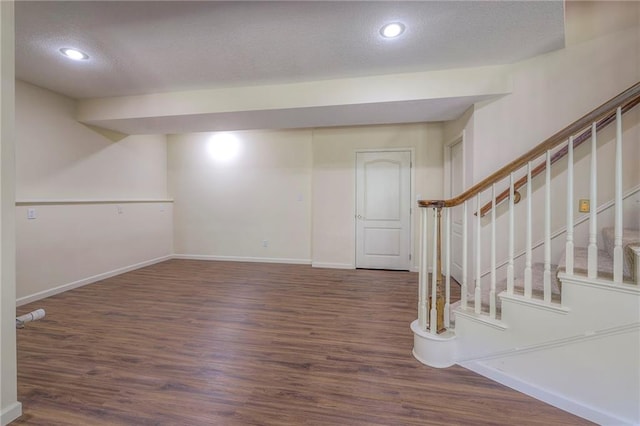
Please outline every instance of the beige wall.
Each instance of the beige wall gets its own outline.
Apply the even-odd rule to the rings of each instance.
[[[18,200],[67,199],[93,200],[98,199],[149,199],[166,198],[166,144],[164,135],[139,135],[126,137],[116,143],[76,121],[74,117],[76,101],[30,84],[17,81],[16,114],[17,141],[16,154],[17,167],[16,186]]]
[[[318,266],[355,268],[355,156],[357,150],[393,149],[406,148],[414,150],[414,160],[415,186],[412,192],[412,198],[441,198],[443,194],[443,140],[442,125],[437,123],[424,124],[390,125],[315,129],[313,135],[313,265]],[[414,208],[413,221],[413,247],[412,266],[417,267],[419,216]]]
[[[16,82],[16,191],[18,204],[16,208],[17,256],[17,295],[19,304],[34,300],[164,258],[172,254],[172,206],[166,199],[166,139],[164,135],[148,135],[130,136],[115,142],[75,121],[75,101],[47,90],[22,82]],[[35,210],[36,219],[27,219],[27,209]]]
[[[566,0],[565,5],[565,35],[566,45],[570,46],[626,29],[638,26],[638,16],[640,12],[640,3],[636,1],[616,1],[612,0],[600,1]]]
[[[21,414],[21,408],[17,400],[16,338],[15,321],[15,228],[13,223],[15,194],[14,185],[15,162],[14,157],[14,72],[14,4],[10,1],[2,1],[0,5],[0,153],[0,198],[1,202],[0,219],[0,367],[0,423],[5,424]]]
[[[415,185],[413,196],[438,197],[442,196],[442,126],[438,124],[404,124],[406,125],[367,126],[304,130],[233,132],[242,143],[242,150],[234,161],[218,163],[207,154],[207,142],[214,133],[197,133],[168,136],[169,192],[175,201],[174,226],[175,253],[179,256],[213,259],[251,260],[308,263],[318,266],[353,268],[355,264],[355,150],[401,148],[414,149]],[[414,235],[418,229],[418,216],[414,215]],[[263,240],[268,240],[268,247],[263,247]],[[413,251],[417,254],[417,238]]]
[[[636,27],[571,46],[565,49],[524,61],[513,66],[513,92],[497,100],[477,105],[474,114],[474,137],[472,143],[482,148],[482,152],[492,152],[490,156],[474,155],[474,181],[480,180],[599,105],[640,80],[640,22]]]
[[[86,204],[33,205],[16,207],[17,257],[17,300],[19,305],[36,300],[161,260],[172,254],[172,203],[114,203],[100,204],[90,203]],[[27,211],[30,207],[36,210],[37,220],[27,220]]]
[[[304,263],[310,263],[311,209],[311,130],[289,130],[285,131],[253,131],[233,132],[240,144],[240,151],[236,157],[226,162],[217,161],[209,155],[207,145],[213,133],[197,133],[168,136],[168,166],[170,194],[175,201],[174,241],[176,254],[212,259],[252,260]]]

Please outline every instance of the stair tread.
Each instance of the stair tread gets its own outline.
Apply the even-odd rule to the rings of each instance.
[[[599,249],[597,252],[597,268],[599,275],[608,275],[612,276],[613,272],[613,259],[606,250]],[[586,274],[588,266],[588,249],[583,247],[576,247],[574,250],[574,272],[577,273]],[[558,264],[557,272],[564,272],[566,269],[566,253],[563,252],[562,256]]]
[[[632,278],[634,266],[634,258],[633,254],[628,252],[630,246],[636,245],[640,245],[640,229],[624,228],[622,235],[622,240],[621,244],[626,253],[623,257],[623,275],[628,279]],[[602,229],[603,244],[603,248],[611,258],[613,256],[615,237],[615,229],[612,227],[607,227]]]
[[[537,290],[541,292],[544,290],[544,263],[534,263],[532,266],[532,290]],[[481,289],[481,294],[483,303],[489,303],[490,286],[483,283],[484,284]],[[507,289],[507,278],[501,280],[496,283],[496,295]],[[555,270],[557,269],[557,265],[553,264],[550,267],[552,282],[552,293],[560,293],[559,288],[554,288],[555,274]],[[524,276],[514,277],[514,289],[524,289]],[[472,288],[469,294],[470,300],[475,300],[475,295]]]
[[[613,228],[603,228],[603,234],[606,248],[598,250],[598,276],[602,278],[611,278],[613,274],[613,259],[611,254],[613,250]],[[558,265],[550,264],[551,278],[551,301],[560,304],[561,282],[557,277],[558,273],[566,270],[566,255],[564,251]],[[533,263],[532,268],[532,300],[544,300],[544,263]],[[586,275],[588,264],[588,249],[584,247],[575,247],[574,252],[574,272]],[[623,235],[623,247],[635,245],[640,245],[640,231],[635,229],[625,229]],[[481,288],[481,305],[483,313],[488,314],[489,310],[491,288],[486,281]],[[514,278],[514,295],[524,296],[524,276],[522,275]],[[506,290],[507,282],[506,278],[496,283],[495,296]],[[468,305],[472,307],[475,301],[474,287],[470,285],[467,297]],[[633,265],[628,263],[628,259],[625,255],[624,275],[627,280]],[[461,301],[457,301],[450,306],[452,322],[455,317],[455,309],[461,305]],[[496,317],[500,320],[501,310],[499,300],[496,300]]]

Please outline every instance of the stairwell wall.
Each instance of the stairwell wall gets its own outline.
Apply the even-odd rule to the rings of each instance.
[[[640,4],[631,3],[623,7],[625,12],[605,15],[607,22],[597,27],[606,29],[591,37],[571,37],[574,43],[563,49],[514,64],[512,68],[513,92],[496,100],[475,104],[473,115],[465,123],[474,130],[467,133],[466,147],[472,158],[466,168],[472,172],[472,181],[477,182],[532,148],[565,126],[640,80]],[[636,166],[640,160],[640,114],[637,108],[623,117],[624,142],[623,147],[623,186],[626,191],[640,184],[640,169]],[[598,135],[599,205],[612,199],[614,185],[613,162],[615,126],[610,126]],[[552,232],[564,227],[566,215],[566,159],[552,166],[553,187],[552,192]],[[577,208],[579,199],[589,198],[589,140],[575,154],[574,214],[576,219],[583,215]],[[516,210],[516,253],[524,248],[526,211],[525,186],[521,191],[523,198]],[[498,208],[498,263],[507,258],[506,204]],[[625,223],[633,227],[637,225],[638,209],[637,196],[627,200],[625,210]],[[488,271],[490,228],[487,216],[483,223],[483,248],[482,271]],[[534,242],[542,238],[544,227],[544,211],[538,207],[533,218]],[[533,183],[533,205],[544,206],[543,173]],[[574,17],[567,11],[567,18],[575,27],[577,19],[589,19],[598,22],[599,17],[592,15],[606,6],[600,6],[589,13],[584,12]],[[557,261],[565,242],[559,239],[552,252],[552,264]],[[541,261],[543,252],[540,248],[534,255],[534,261]],[[461,124],[453,123],[445,126],[445,134]],[[498,192],[508,187],[506,180],[497,186]],[[527,173],[524,169],[516,174],[516,179]],[[615,16],[620,22],[617,28],[614,24]],[[613,226],[602,221],[598,226]],[[489,201],[488,192],[483,199]]]

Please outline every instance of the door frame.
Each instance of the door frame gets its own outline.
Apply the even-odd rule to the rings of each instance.
[[[450,178],[451,168],[451,153],[452,147],[458,143],[461,143],[463,163],[462,172],[462,178],[463,190],[466,190],[467,186],[466,177],[466,131],[462,130],[457,136],[444,144],[444,177],[445,175],[444,184],[444,194],[445,200],[459,194],[450,194],[451,190],[450,184],[451,182]]]
[[[453,147],[459,143],[461,144],[462,162],[461,178],[463,191],[467,190],[466,171],[466,131],[463,129],[458,135],[444,144],[444,162],[443,166],[444,180],[444,199],[450,199],[460,194],[451,194],[452,155],[451,154]],[[453,245],[451,237],[448,241]],[[450,226],[450,232],[453,232],[453,228]],[[462,284],[461,279],[459,284]]]
[[[416,207],[413,203],[416,198],[415,191],[415,147],[398,147],[396,148],[358,148],[353,151],[353,187],[354,191],[353,195],[352,216],[352,229],[354,241],[353,262],[354,269],[357,268],[356,260],[357,258],[357,227],[356,223],[357,195],[357,153],[364,153],[389,152],[410,152],[410,189],[409,189],[411,204],[409,210],[409,222],[410,226],[409,233],[409,255],[410,253],[409,270],[412,272],[418,272],[418,267],[415,263],[416,259],[414,251],[414,233],[415,227],[414,222]]]

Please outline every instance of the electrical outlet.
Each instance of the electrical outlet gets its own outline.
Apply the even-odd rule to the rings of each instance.
[[[266,248],[268,247],[268,240],[263,240],[262,242],[262,246]]]
[[[590,210],[590,200],[588,199],[580,199],[579,202],[579,212],[584,213],[588,213]]]
[[[31,220],[36,219],[36,210],[33,208],[28,208],[27,211],[27,219]]]
[[[123,209],[121,205],[117,205],[116,207],[117,209],[117,213],[119,214],[123,214]]]

